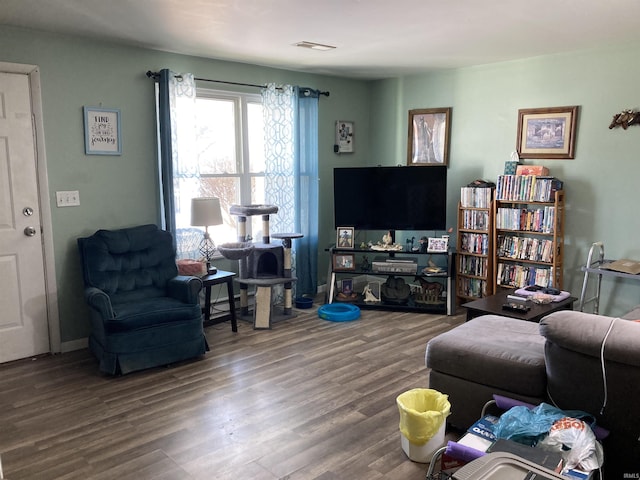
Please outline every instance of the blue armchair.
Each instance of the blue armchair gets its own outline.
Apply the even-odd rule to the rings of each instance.
[[[198,277],[178,276],[172,235],[153,224],[117,230],[100,230],[88,237],[78,239],[85,289],[85,298],[90,308],[92,331],[89,338],[89,347],[100,363],[100,370],[109,374],[125,374],[133,371],[172,363],[204,355],[209,349],[203,330],[202,312],[198,297],[203,283]]]

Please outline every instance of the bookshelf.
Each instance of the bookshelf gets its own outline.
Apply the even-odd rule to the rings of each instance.
[[[502,287],[511,288],[519,288],[534,284],[562,289],[563,277],[563,261],[565,196],[562,182],[554,177],[542,177],[519,175],[500,175],[496,187],[496,197],[493,203],[493,228],[495,279],[494,290]]]
[[[458,224],[456,264],[456,295],[458,299],[458,303],[462,303],[487,296],[493,294],[493,263],[492,259],[493,251],[492,230],[493,222],[492,201],[494,189],[486,187],[461,187],[461,197],[458,207]]]

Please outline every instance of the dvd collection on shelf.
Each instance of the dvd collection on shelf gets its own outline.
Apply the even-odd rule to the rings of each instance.
[[[489,210],[462,210],[462,228],[466,229],[479,230],[487,230],[489,223]]]
[[[554,243],[552,240],[535,238],[504,235],[506,236],[498,236],[497,248],[498,252],[498,257],[503,258],[526,260],[538,262],[544,262],[551,263],[553,260],[553,249]]]
[[[496,227],[500,229],[526,231],[529,232],[553,233],[555,223],[555,207],[551,206],[545,206],[541,208],[526,209],[501,207],[497,209],[496,218]]]
[[[482,187],[468,186],[461,188],[461,196],[458,214],[457,263],[458,277],[456,283],[458,297],[463,301],[467,299],[479,298],[491,293],[491,283],[487,279],[491,275],[489,259],[491,240],[492,219],[491,206],[493,198],[494,189],[490,187]]]
[[[537,285],[547,287],[553,286],[553,267],[540,267],[516,264],[511,264],[499,263],[497,270],[497,285],[520,288],[530,285]]]
[[[486,257],[461,256],[460,261],[460,271],[467,275],[471,275],[479,277],[486,277],[487,273],[487,265],[488,261]]]
[[[562,190],[564,182],[554,177],[527,175],[500,175],[496,184],[496,200],[532,202],[548,202],[553,201],[553,196],[556,191]]]
[[[460,251],[463,252],[484,255],[488,255],[488,247],[489,239],[487,234],[479,233],[462,232],[461,235],[460,247]]]
[[[484,208],[488,208],[492,200],[493,190],[492,188],[466,187],[461,187],[461,207]]]

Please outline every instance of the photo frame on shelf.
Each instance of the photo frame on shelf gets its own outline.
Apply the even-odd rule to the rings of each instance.
[[[448,165],[448,155],[450,135],[451,107],[444,108],[420,109],[409,110],[408,127],[408,146],[407,165],[411,166],[436,165]]]
[[[429,253],[446,253],[448,250],[448,246],[449,238],[437,238],[431,237],[428,238],[427,251]]]
[[[352,294],[353,292],[353,279],[351,278],[343,278],[341,281],[341,293],[342,293],[348,296]]]
[[[355,255],[350,253],[348,254],[333,254],[333,269],[336,271],[354,271],[356,266],[355,263]]]
[[[578,106],[565,106],[561,107],[518,109],[517,142],[517,152],[520,159],[575,159],[575,147]]]
[[[122,155],[121,125],[120,110],[111,108],[93,107],[83,106],[85,142],[85,154],[90,155]]]
[[[354,227],[338,227],[337,230],[336,247],[341,248],[354,249]]]
[[[375,298],[378,301],[382,300],[381,299],[381,283],[379,282],[369,282],[369,286],[371,291],[371,293]]]
[[[335,153],[354,153],[354,121],[336,120],[335,145]]]

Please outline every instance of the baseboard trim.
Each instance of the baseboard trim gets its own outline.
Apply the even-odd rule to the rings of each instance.
[[[60,353],[65,353],[88,348],[88,338],[83,338],[65,342],[61,342],[60,349]]]

